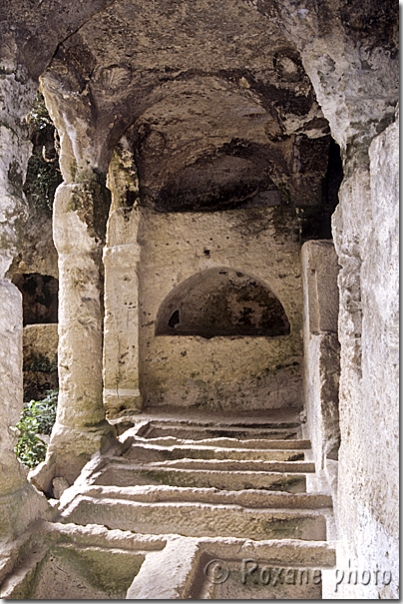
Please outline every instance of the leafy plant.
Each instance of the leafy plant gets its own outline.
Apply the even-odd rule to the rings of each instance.
[[[33,152],[28,163],[26,179],[24,189],[29,204],[33,209],[41,211],[47,215],[51,215],[54,196],[56,188],[63,181],[60,170],[58,159],[59,143],[57,133],[47,110],[42,94],[38,91],[33,103],[31,110],[27,117],[28,130],[30,139],[33,144]]]
[[[33,400],[24,403],[24,407],[19,421],[15,427],[18,439],[15,449],[17,456],[23,464],[30,468],[36,467],[39,463],[45,459],[47,444],[40,438],[39,434],[50,434],[56,418],[58,390],[49,390],[45,399],[38,401]]]
[[[36,372],[49,373],[53,373],[57,372],[58,368],[57,364],[57,360],[52,361],[42,353],[38,353],[35,357],[25,364],[24,371]],[[48,392],[53,392],[52,390]]]
[[[46,107],[44,98],[40,91],[38,91],[33,101],[31,109],[26,119],[28,126],[31,140],[38,131],[46,129],[48,125],[53,126],[52,122]]]
[[[29,160],[28,164],[26,182],[24,191],[31,205],[36,209],[41,209],[46,213],[50,215],[52,211],[53,202],[55,193],[57,187],[63,180],[61,176],[59,168],[53,164],[47,163],[39,153],[34,153]]]

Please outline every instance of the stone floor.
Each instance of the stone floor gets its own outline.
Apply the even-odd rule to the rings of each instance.
[[[15,570],[5,583],[6,597],[38,599],[104,598],[153,599],[316,599],[324,597],[326,578],[335,562],[332,498],[327,492],[306,492],[316,468],[310,459],[310,442],[302,437],[299,412],[295,410],[228,415],[162,409],[142,413],[118,423],[121,444],[107,455],[94,457],[85,467],[80,477],[54,504],[57,511],[56,523],[42,523],[26,542],[38,543],[38,536],[44,534],[33,565],[31,556],[21,559],[18,579]],[[32,545],[23,549],[31,551]]]

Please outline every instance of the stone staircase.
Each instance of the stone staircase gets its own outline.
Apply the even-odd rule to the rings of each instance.
[[[234,599],[317,599],[323,597],[323,587],[335,562],[335,552],[331,542],[333,531],[332,499],[328,493],[307,492],[307,484],[313,483],[315,468],[310,459],[310,442],[302,437],[298,412],[294,410],[232,415],[157,410],[132,417],[130,422],[118,422],[121,445],[105,455],[97,455],[86,466],[74,485],[64,492],[59,501],[59,519],[62,523],[101,525],[112,531],[118,529],[146,536],[163,538],[165,546],[148,554],[127,592],[127,598],[142,599]]]

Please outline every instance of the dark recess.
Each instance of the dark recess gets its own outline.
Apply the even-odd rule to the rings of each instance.
[[[21,293],[23,298],[23,325],[54,323],[58,323],[58,280],[51,276],[42,275],[38,273],[30,274],[18,274],[13,277],[12,282],[17,286]]]
[[[224,270],[216,268],[206,270],[191,277],[175,288],[163,302],[158,313],[156,328],[156,335],[198,335],[208,339],[217,336],[256,336],[275,337],[289,334],[290,326],[283,306],[267,285],[252,277],[228,268]]]
[[[299,209],[300,229],[300,236],[301,242],[314,239],[332,239],[331,224],[331,217],[338,203],[338,194],[341,183],[343,179],[343,167],[340,152],[340,148],[335,141],[331,138],[329,149],[328,165],[324,181],[323,192],[323,196],[321,205],[302,208]]]

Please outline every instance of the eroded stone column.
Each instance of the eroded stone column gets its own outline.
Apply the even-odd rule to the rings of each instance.
[[[27,481],[27,472],[17,458],[14,451],[17,439],[14,433],[13,428],[19,420],[23,404],[22,347],[22,300],[20,292],[10,281],[3,279],[0,283],[0,442],[0,540],[15,536],[22,532],[29,523],[35,518],[48,516],[48,505],[44,497],[39,494]]]
[[[71,485],[82,468],[94,453],[108,447],[114,440],[114,430],[106,420],[102,397],[102,348],[103,344],[102,279],[103,220],[102,215],[108,192],[95,175],[90,175],[83,183],[63,184],[57,190],[54,207],[54,240],[59,256],[59,383],[60,387],[56,422],[52,432],[50,443],[45,461],[33,474],[32,481],[47,493],[52,493],[52,482],[55,477],[61,477]]]
[[[12,428],[18,422],[22,408],[23,388],[22,363],[22,297],[19,291],[10,281],[3,279],[0,284],[0,377],[2,404],[2,412],[0,416],[1,436],[1,449],[0,453],[1,459],[0,489],[1,493],[8,493],[21,488],[26,483],[26,474],[17,459],[13,451],[16,441]]]
[[[112,204],[107,229],[107,240],[104,252],[105,282],[104,364],[104,402],[108,417],[113,417],[125,411],[140,411],[142,406],[139,385],[139,289],[138,266],[140,258],[140,246],[137,241],[140,221],[140,210],[137,203],[139,196],[138,180],[133,156],[124,139],[118,146],[114,153],[109,170],[108,185],[112,195]]]
[[[27,473],[13,451],[17,441],[13,428],[19,420],[23,405],[22,341],[23,326],[21,294],[11,282],[5,278],[17,251],[27,213],[26,203],[22,189],[31,148],[31,144],[26,135],[24,117],[28,113],[36,88],[35,84],[20,67],[16,67],[14,61],[16,46],[13,40],[4,36],[0,43],[1,68],[0,85],[0,540],[11,538],[21,533],[34,518],[49,516],[50,511],[45,498],[36,491],[27,481]]]
[[[133,210],[126,219],[123,210],[117,210],[112,213],[109,223],[109,244],[104,253],[105,275],[105,330],[104,353],[104,401],[108,416],[113,417],[126,410],[141,411],[141,399],[139,387],[139,317],[138,294],[139,282],[137,268],[140,256],[140,250],[136,240],[140,212]]]

